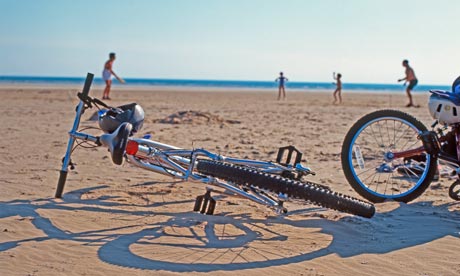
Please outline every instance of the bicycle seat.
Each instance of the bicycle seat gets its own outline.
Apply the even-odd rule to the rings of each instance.
[[[112,160],[114,164],[121,165],[123,162],[123,158],[126,148],[129,136],[132,130],[132,124],[125,122],[120,125],[116,130],[111,133],[101,135],[99,139],[102,145],[107,146],[110,152]]]

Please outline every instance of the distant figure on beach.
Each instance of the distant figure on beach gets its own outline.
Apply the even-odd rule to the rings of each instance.
[[[278,81],[279,83],[279,88],[278,92],[279,92],[278,96],[278,100],[282,99],[281,98],[281,94],[282,95],[284,100],[286,98],[285,87],[285,82],[289,80],[285,77],[284,78],[283,72],[280,72],[280,76],[275,80],[275,82]]]
[[[418,105],[414,105],[412,97],[411,92],[418,82],[417,78],[416,78],[414,70],[409,65],[409,61],[407,60],[403,60],[402,65],[405,69],[405,78],[399,79],[398,82],[404,81],[404,85],[406,85],[408,81],[410,83],[409,84],[406,89],[406,93],[409,99],[409,103],[405,106],[408,107],[419,107]]]
[[[104,68],[102,73],[102,77],[106,84],[106,86],[103,93],[103,98],[101,99],[105,99],[110,100],[109,94],[110,92],[112,81],[112,75],[116,77],[118,81],[122,82],[120,83],[125,83],[125,81],[116,75],[114,71],[112,70],[113,64],[116,58],[115,53],[110,53],[109,56],[109,60],[105,62]]]
[[[339,99],[339,104],[342,103],[341,93],[342,89],[342,83],[341,79],[342,75],[339,73],[336,75],[335,71],[333,74],[333,79],[337,81],[335,84],[336,84],[336,89],[333,94],[334,98],[333,104],[336,104],[337,100],[337,94]]]

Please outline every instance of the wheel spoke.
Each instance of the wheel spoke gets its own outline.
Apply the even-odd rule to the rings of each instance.
[[[420,141],[416,140],[415,142],[406,147],[401,148],[400,151],[403,151],[408,149],[412,149],[416,147],[418,147],[416,148],[420,147]]]
[[[376,136],[377,137],[373,128],[373,125],[370,125],[370,127],[373,134],[374,132],[375,138]],[[381,141],[383,142],[378,142],[379,147],[384,147],[383,140]],[[376,138],[376,142],[378,139]],[[377,123],[378,125],[378,122]],[[380,137],[381,139],[381,136]]]
[[[432,170],[435,163],[436,159],[432,160],[433,157],[425,153],[426,159],[431,161],[429,167],[418,162],[420,159],[411,160],[415,157],[402,157],[390,161],[386,159],[385,154],[389,152],[400,152],[412,149],[418,148],[421,143],[417,138],[420,131],[427,130],[424,126],[414,118],[407,114],[399,111],[386,110],[384,111],[377,111],[368,115],[369,120],[361,119],[352,129],[358,127],[359,131],[353,135],[353,144],[347,146],[348,149],[359,145],[361,157],[354,156],[349,159],[351,163],[349,168],[352,170],[352,176],[356,181],[358,185],[353,184],[354,189],[364,189],[359,192],[363,195],[369,194],[369,199],[373,200],[376,197],[384,199],[386,198],[411,197],[410,194],[415,191],[420,191],[419,187],[424,190],[429,184],[430,180],[426,180],[428,170]],[[357,158],[363,158],[366,167],[358,166],[357,162]],[[354,151],[348,150],[348,154],[357,155]],[[423,155],[417,154],[417,156],[423,157]]]
[[[396,145],[398,143],[400,139],[406,135],[407,131],[411,129],[409,126],[406,126],[406,128],[404,132],[398,139],[395,143]]]
[[[378,130],[379,130],[380,137],[382,141],[382,144],[383,148],[386,148],[383,137],[381,130],[382,128],[380,124],[380,121],[377,121],[378,126],[379,126]]]
[[[396,180],[396,184],[394,181],[395,179],[394,172],[391,172],[391,178],[388,179],[391,179],[391,194],[394,195],[395,193],[394,185],[397,185],[398,187],[398,189],[396,190],[400,191],[400,187],[397,181],[397,177]]]
[[[376,169],[372,167],[368,169],[367,169],[364,171],[362,171],[358,174],[356,175],[359,176],[371,170],[375,170]]]
[[[390,136],[390,132],[388,126],[388,120],[385,120],[387,132],[388,139],[389,145],[390,150],[391,148],[392,144],[393,146]]]
[[[416,177],[418,177],[420,176],[411,169],[410,168],[406,168],[406,171],[408,171],[413,175]]]

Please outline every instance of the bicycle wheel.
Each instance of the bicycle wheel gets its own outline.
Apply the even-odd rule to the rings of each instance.
[[[348,181],[355,191],[365,198],[373,202],[382,202],[387,199],[392,199],[397,201],[406,202],[413,200],[422,194],[430,184],[436,172],[437,158],[426,153],[408,158],[390,158],[393,152],[398,152],[423,146],[422,142],[417,137],[421,131],[427,131],[426,127],[417,119],[406,113],[395,110],[382,110],[368,114],[356,122],[348,132],[343,142],[341,155],[342,167]]]
[[[201,173],[217,177],[240,185],[251,186],[270,191],[277,194],[282,193],[290,197],[304,199],[316,205],[368,218],[372,217],[375,212],[375,207],[371,204],[349,196],[334,192],[329,189],[322,188],[321,186],[310,182],[301,182],[261,172],[251,168],[239,166],[231,164],[208,160],[200,160],[197,166],[197,170]]]

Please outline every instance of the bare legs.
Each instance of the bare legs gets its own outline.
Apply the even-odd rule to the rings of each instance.
[[[405,106],[407,107],[416,106],[413,103],[411,92],[411,90],[408,86],[406,89],[406,93],[409,99],[409,103]]]
[[[113,80],[107,80],[105,81],[106,85],[106,86],[103,93],[103,98],[101,99],[106,99],[110,100],[109,95],[111,87],[112,81]]]
[[[337,94],[339,99],[339,104],[343,103],[342,102],[341,93],[341,89],[336,89],[333,94],[334,98],[334,100],[333,104],[336,104],[337,100]]]
[[[286,97],[285,88],[284,86],[279,86],[279,89],[278,100],[280,100],[282,95],[283,99],[287,98]]]

